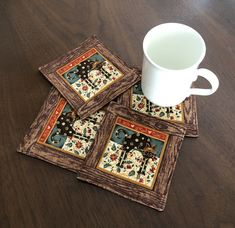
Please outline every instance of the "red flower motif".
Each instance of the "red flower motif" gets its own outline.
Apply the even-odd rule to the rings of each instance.
[[[91,129],[88,129],[87,132],[90,133],[91,133]]]
[[[78,141],[75,146],[76,146],[77,149],[80,149],[82,147],[82,143],[79,141]]]
[[[128,164],[126,167],[127,169],[131,169],[132,167],[132,166]]]
[[[143,103],[139,103],[138,106],[138,108],[142,109],[144,106],[144,104]]]
[[[141,183],[145,182],[144,181],[143,178],[140,178],[139,181]]]
[[[180,110],[180,105],[177,105],[176,108],[178,110]]]
[[[88,90],[88,86],[86,85],[85,84],[82,88],[82,90],[87,91]]]
[[[113,70],[113,67],[111,66],[110,65],[109,70]]]
[[[111,160],[113,161],[117,159],[117,155],[115,154],[111,154],[110,157]]]
[[[154,173],[152,172],[154,172],[156,168],[153,166],[152,166],[150,170],[150,172]]]

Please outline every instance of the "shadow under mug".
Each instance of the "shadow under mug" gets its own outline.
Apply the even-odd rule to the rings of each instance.
[[[205,42],[199,33],[190,27],[186,25],[175,23],[165,23],[157,26],[151,29],[146,35],[143,42],[143,48],[144,54],[143,61],[141,85],[144,94],[148,100],[157,105],[167,107],[176,105],[182,102],[190,95],[202,95],[204,96],[213,94],[217,90],[219,83],[217,76],[212,71],[203,68],[199,69],[197,68],[205,56],[206,50]],[[197,80],[198,76],[204,77],[211,85],[211,89],[191,88],[192,83]]]

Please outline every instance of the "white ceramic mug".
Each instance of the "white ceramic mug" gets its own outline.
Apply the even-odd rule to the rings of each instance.
[[[176,105],[185,100],[185,98],[191,95],[211,95],[216,91],[219,85],[218,79],[214,73],[207,69],[198,69],[198,66],[205,56],[206,50],[205,42],[199,33],[190,27],[186,25],[175,23],[165,23],[157,26],[151,29],[146,35],[143,42],[143,49],[144,53],[141,84],[144,95],[152,102],[157,105],[167,107]],[[208,80],[211,85],[211,89],[191,88],[192,82],[196,81],[198,76],[203,77]]]

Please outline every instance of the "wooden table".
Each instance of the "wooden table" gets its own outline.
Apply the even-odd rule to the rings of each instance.
[[[146,227],[235,227],[235,101],[235,2],[231,0],[199,0],[195,1],[163,0],[128,0],[124,1],[106,0],[101,1],[63,0],[27,0],[23,1],[9,0],[0,2],[0,94],[0,129],[0,227]],[[211,69],[219,75],[220,87],[216,94],[209,97],[197,97],[200,134],[199,138],[195,139],[186,138],[183,144],[171,187],[166,208],[162,213],[123,198],[99,188],[77,180],[75,174],[42,161],[16,153],[16,149],[37,114],[51,87],[50,83],[39,73],[38,67],[54,59],[75,47],[88,36],[96,33],[112,51],[113,50],[131,65],[142,65],[142,41],[145,34],[152,27],[163,22],[178,22],[187,24],[200,32],[207,43],[207,54],[201,66]],[[198,83],[207,87],[205,80]]]

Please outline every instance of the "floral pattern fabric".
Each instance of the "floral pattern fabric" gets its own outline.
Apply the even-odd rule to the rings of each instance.
[[[155,149],[154,154],[151,158],[149,158],[146,164],[145,170],[144,174],[139,172],[143,164],[143,160],[144,158],[143,154],[143,150],[139,149],[140,148],[130,150],[127,154],[122,166],[120,168],[120,158],[122,155],[124,148],[123,142],[125,142],[124,138],[134,134],[138,134],[138,132],[125,127],[119,124],[116,124],[109,140],[99,162],[97,168],[120,178],[125,179],[131,182],[145,187],[150,189],[153,188],[156,179],[162,156],[163,156],[166,141],[161,140],[149,136],[151,146],[153,144]],[[122,138],[117,137],[117,133],[118,129],[124,130],[127,134],[126,137],[123,133]]]
[[[85,53],[83,58],[75,64],[73,64],[69,70],[63,70],[65,71],[60,70],[60,72],[64,72],[61,75],[79,95],[85,102],[90,99],[109,86],[115,81],[124,75],[110,62],[106,59],[99,53],[95,49],[95,52],[89,52]]]
[[[88,138],[89,136],[89,141],[87,141],[81,137],[82,138],[77,138],[76,136],[68,137],[67,138],[63,146],[62,145],[62,150],[69,152],[73,154],[77,155],[82,158],[85,158],[87,154],[90,150],[91,145],[92,145],[97,132],[100,126],[100,124],[104,116],[104,112],[103,111],[99,111],[89,117],[97,118],[97,122],[96,123],[90,122],[89,118],[85,120],[81,120],[79,119],[74,122],[73,127],[76,133],[80,133],[84,138]]]
[[[91,147],[98,130],[104,117],[105,113],[104,111],[99,111],[91,115],[85,120],[81,120],[75,113],[70,105],[62,98],[59,102],[57,106],[46,125],[40,138],[39,139],[39,143],[43,143],[45,145],[59,149],[59,150],[81,158],[85,158]]]
[[[162,119],[171,121],[184,122],[183,109],[183,103],[180,104],[175,106],[169,107],[162,107],[155,105],[151,102],[147,100],[147,99],[144,95],[141,89],[141,84],[140,82],[138,83],[132,87],[131,106],[132,109],[141,113],[147,114],[147,115],[155,117]]]

